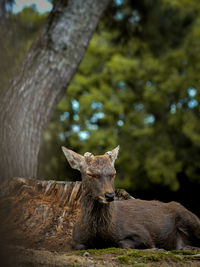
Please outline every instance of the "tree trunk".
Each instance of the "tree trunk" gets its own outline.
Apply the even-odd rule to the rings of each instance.
[[[43,132],[52,114],[63,95],[84,55],[90,39],[104,10],[105,10],[110,0],[83,0],[57,0],[45,26],[27,54],[25,59],[18,74],[13,81],[10,87],[0,100],[0,181],[16,176],[36,178],[38,153]]]

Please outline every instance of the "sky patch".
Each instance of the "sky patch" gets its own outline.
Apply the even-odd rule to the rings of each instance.
[[[36,1],[30,0],[15,0],[15,4],[13,6],[13,13],[18,13],[22,11],[25,7],[29,7],[33,5],[35,5],[36,9],[39,13],[43,13],[51,11],[52,7],[52,5],[49,1],[45,0],[34,0]]]

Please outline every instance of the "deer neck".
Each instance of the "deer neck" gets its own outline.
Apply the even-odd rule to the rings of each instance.
[[[115,203],[105,204],[101,203],[93,198],[92,197],[89,193],[85,191],[86,192],[82,194],[81,205],[81,215],[80,222],[85,226],[95,233],[95,234],[107,231],[109,226],[110,226],[112,220],[113,210],[113,204]]]

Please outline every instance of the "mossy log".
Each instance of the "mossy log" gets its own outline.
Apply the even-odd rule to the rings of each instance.
[[[35,180],[24,178],[15,178],[1,186],[0,197],[0,215],[1,219],[0,224],[0,233],[3,240],[7,243],[18,246],[19,245],[27,248],[42,249],[53,251],[67,251],[71,249],[71,238],[73,226],[77,220],[80,212],[80,206],[82,187],[80,182],[48,181]],[[120,200],[128,199],[132,198],[124,189],[116,189],[116,198]]]

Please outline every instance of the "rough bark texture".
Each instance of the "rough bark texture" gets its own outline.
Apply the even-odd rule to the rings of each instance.
[[[43,132],[56,106],[62,97],[78,66],[82,59],[92,34],[96,27],[100,17],[111,0],[83,0],[57,0],[45,26],[27,54],[25,59],[18,74],[13,81],[10,87],[0,100],[0,181],[15,176],[35,178],[37,169],[37,159]]]
[[[80,199],[82,191],[81,182],[69,182],[47,181],[43,181],[20,178],[15,178],[8,183],[7,181],[1,188],[0,195],[0,231],[1,241],[17,246],[18,245],[29,248],[53,250],[54,251],[66,251],[71,249],[71,238],[73,226],[77,220],[80,213]],[[125,190],[119,189],[115,191],[117,198],[122,200],[132,198]]]

